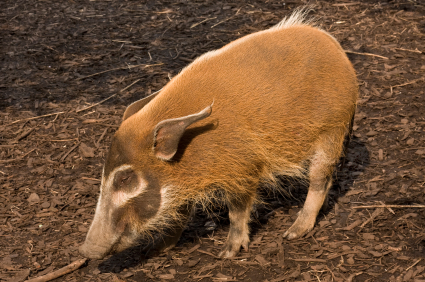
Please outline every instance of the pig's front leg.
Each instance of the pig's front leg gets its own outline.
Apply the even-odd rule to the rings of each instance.
[[[192,204],[188,204],[187,206],[183,206],[179,211],[180,215],[180,221],[163,236],[157,247],[157,249],[163,252],[166,252],[175,247],[179,240],[183,232],[186,228],[188,222],[193,216],[195,211]]]
[[[250,200],[246,203],[233,205],[229,207],[230,227],[227,239],[224,246],[219,254],[219,257],[226,258],[232,257],[236,256],[239,252],[242,246],[248,252],[249,237],[249,230],[248,223],[249,223],[252,206],[252,200]]]

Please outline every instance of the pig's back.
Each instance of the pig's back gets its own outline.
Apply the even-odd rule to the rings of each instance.
[[[268,173],[280,167],[282,171],[289,171],[293,168],[299,169],[299,164],[310,157],[315,140],[323,134],[338,128],[344,131],[354,113],[357,95],[357,84],[354,70],[339,44],[331,36],[320,30],[307,26],[294,26],[283,29],[272,29],[252,34],[237,40],[218,50],[207,53],[197,59],[166,85],[158,96],[136,115],[151,128],[164,119],[176,118],[196,113],[214,102],[212,116],[193,125],[192,128],[200,128],[199,135],[194,134],[183,140],[184,151],[178,161],[182,175],[202,175],[211,180],[215,175],[228,180],[234,175],[244,178],[244,173],[252,175]]]
[[[328,125],[333,126],[338,120],[346,122],[354,109],[357,97],[357,83],[353,68],[339,45],[331,36],[320,30],[307,26],[296,26],[284,29],[273,29],[249,35],[233,42],[220,49],[203,55],[185,69],[164,88],[156,103],[151,104],[154,111],[157,105],[167,109],[167,118],[177,117],[194,113],[214,102],[212,117],[218,118],[222,127],[226,125],[244,127],[248,126],[253,129],[263,130],[286,123],[295,123],[312,124],[316,128]]]

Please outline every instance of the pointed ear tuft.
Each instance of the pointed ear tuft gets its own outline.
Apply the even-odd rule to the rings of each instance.
[[[179,118],[164,120],[157,124],[154,131],[154,150],[155,156],[162,160],[170,161],[176,153],[180,140],[188,126],[209,116],[212,112],[212,104],[198,113]]]
[[[144,98],[134,102],[127,107],[124,113],[123,118],[122,120],[124,121],[125,120],[136,113],[140,110],[146,105],[154,98],[159,94],[161,90],[158,91]]]

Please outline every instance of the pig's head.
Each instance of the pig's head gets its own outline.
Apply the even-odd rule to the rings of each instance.
[[[109,151],[103,171],[100,192],[94,218],[84,243],[80,248],[80,253],[84,256],[90,258],[101,259],[110,253],[119,252],[129,247],[136,245],[144,235],[151,235],[151,230],[158,230],[160,225],[166,224],[169,205],[168,184],[161,179],[161,166],[171,166],[170,162],[177,151],[178,144],[188,126],[211,115],[211,105],[198,113],[178,118],[164,120],[153,126],[148,126],[142,130],[133,131],[125,127],[134,120],[124,122],[114,136]],[[152,97],[150,96],[131,105],[123,116],[125,120],[142,108]]]

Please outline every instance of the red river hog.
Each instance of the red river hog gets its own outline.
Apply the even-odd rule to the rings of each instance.
[[[304,178],[309,185],[305,203],[293,225],[282,235],[289,239],[298,238],[313,228],[318,214],[332,185],[333,171],[343,152],[344,140],[350,132],[358,95],[358,85],[355,72],[344,51],[333,36],[305,21],[307,10],[297,11],[274,27],[242,37],[217,50],[203,54],[186,67],[158,92],[132,104],[125,111],[122,124],[114,135],[103,170],[100,194],[93,221],[80,251],[85,257],[101,259],[110,253],[118,252],[135,245],[155,232],[174,229],[176,239],[180,236],[190,210],[195,205],[207,207],[212,199],[222,201],[229,209],[230,226],[227,240],[218,256],[226,258],[237,255],[241,247],[248,249],[250,215],[254,204],[260,201],[258,189],[261,184],[274,184],[277,176]]]

